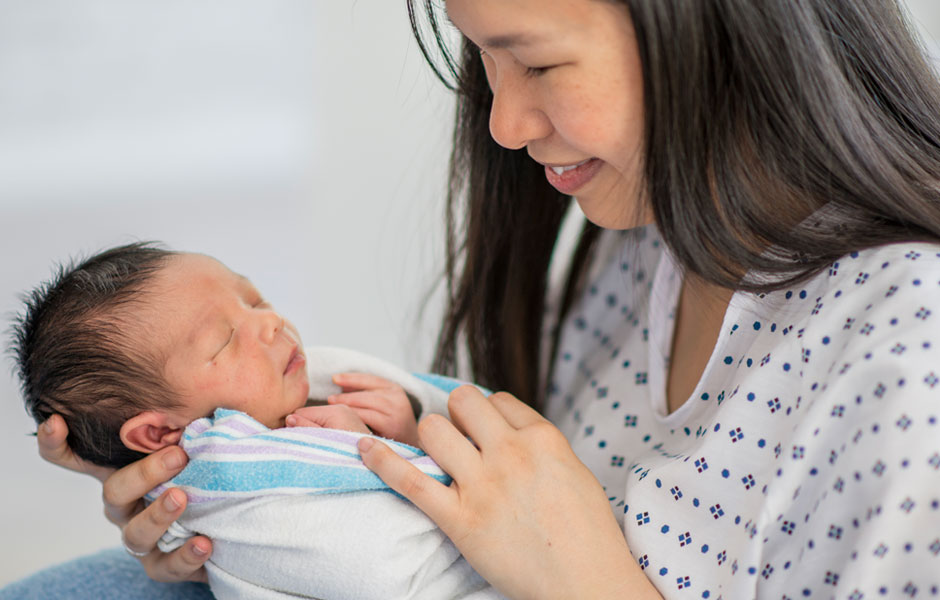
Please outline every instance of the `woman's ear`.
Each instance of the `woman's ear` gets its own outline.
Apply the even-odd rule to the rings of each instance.
[[[183,428],[178,426],[169,415],[153,411],[146,411],[127,420],[120,429],[120,437],[125,446],[132,450],[145,453],[151,453],[171,445],[176,445],[182,437]]]

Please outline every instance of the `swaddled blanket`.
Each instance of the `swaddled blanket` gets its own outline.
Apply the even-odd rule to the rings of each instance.
[[[191,459],[183,473],[148,494],[154,499],[168,486],[182,487],[190,498],[186,511],[159,543],[164,552],[177,547],[194,534],[207,535],[214,543],[213,553],[206,565],[212,590],[216,598],[317,598],[323,600],[393,599],[398,598],[437,600],[452,598],[491,599],[502,597],[474,572],[450,541],[423,513],[388,487],[362,464],[355,443],[366,434],[319,428],[287,428],[270,430],[242,412],[220,409],[210,418],[199,419],[188,426],[180,443]],[[399,383],[419,403],[422,415],[446,409],[446,389],[457,385],[451,380],[429,378],[423,381],[377,359],[343,350],[311,349],[307,351],[311,387],[320,397],[336,392],[326,383],[332,373],[347,371],[370,372]],[[446,484],[451,480],[423,451],[392,440],[384,440],[393,450],[432,477]]]

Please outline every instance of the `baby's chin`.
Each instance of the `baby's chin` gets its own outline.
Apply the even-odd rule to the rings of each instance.
[[[297,393],[295,410],[306,406],[309,400],[309,391],[310,385],[308,379],[304,378],[301,386]]]
[[[313,401],[308,398],[309,388],[309,383],[304,379],[304,384],[297,391],[293,401],[290,405],[290,412],[282,416],[279,421],[278,427],[286,427],[286,417],[290,414],[306,406],[310,406]],[[327,404],[324,400],[321,404]]]

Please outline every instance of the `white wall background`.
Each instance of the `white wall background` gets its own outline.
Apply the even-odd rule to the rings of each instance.
[[[935,0],[901,0],[908,8],[913,20],[918,27],[922,36],[927,43],[935,52],[935,56],[940,57],[940,36],[940,3]]]
[[[433,304],[422,322],[417,319],[421,299],[440,263],[443,188],[452,108],[448,95],[426,67],[411,36],[403,3],[383,0],[164,0],[157,2],[114,0],[0,0],[0,316],[5,330],[19,294],[48,276],[54,261],[136,239],[158,239],[175,248],[211,253],[248,277],[297,325],[307,344],[347,345],[416,369],[427,367],[438,312]],[[0,386],[0,476],[5,481],[0,499],[0,586],[45,565],[119,543],[118,531],[102,517],[99,483],[41,462],[13,377],[8,375],[13,362],[4,357]]]
[[[383,0],[165,0],[158,2],[115,0],[0,0],[0,312],[5,324],[18,307],[17,295],[48,276],[53,261],[135,239],[159,239],[176,248],[210,253],[255,280],[260,289],[297,324],[307,343],[349,345],[419,370],[427,365],[438,314],[434,301],[421,321],[418,306],[440,264],[440,223],[451,103],[424,64],[411,37],[402,3]],[[0,476],[5,483],[0,501],[0,586],[46,565],[119,543],[118,532],[102,518],[99,483],[43,463],[36,454],[32,423],[23,410],[13,378],[0,376]],[[908,0],[913,16],[933,48],[940,48],[940,4],[935,0]]]

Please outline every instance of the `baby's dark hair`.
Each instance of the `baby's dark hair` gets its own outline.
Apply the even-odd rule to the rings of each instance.
[[[175,253],[150,242],[139,242],[108,249],[82,261],[58,265],[52,278],[24,296],[25,310],[16,317],[12,330],[13,340],[10,350],[14,356],[26,409],[39,425],[55,413],[64,417],[69,429],[67,443],[80,458],[99,465],[121,467],[145,456],[124,446],[119,436],[120,428],[126,420],[148,409],[170,409],[180,406],[180,401],[166,383],[163,374],[164,362],[147,343],[134,337],[140,330],[131,313],[144,302],[144,288]]]

